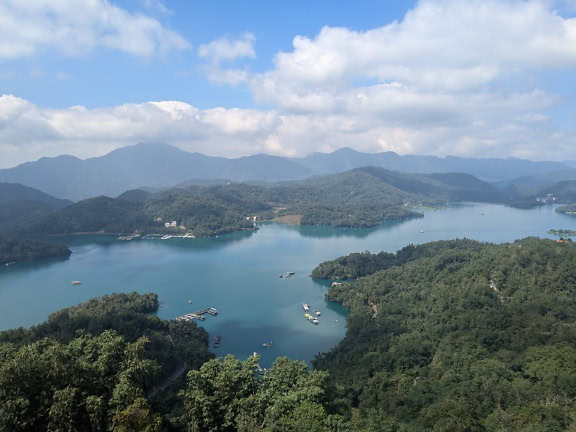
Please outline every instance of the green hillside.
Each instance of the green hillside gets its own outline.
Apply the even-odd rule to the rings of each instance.
[[[314,363],[316,368],[328,371],[334,388],[334,409],[344,413],[357,408],[368,424],[390,424],[389,430],[432,431],[562,431],[575,428],[576,338],[576,245],[536,239],[528,239],[511,244],[493,245],[466,240],[439,242],[403,249],[394,256],[364,254],[336,260],[331,276],[365,275],[355,281],[331,288],[327,297],[350,308],[346,338],[330,352],[319,356]],[[316,271],[328,274],[329,262]]]
[[[4,235],[0,235],[0,265],[11,263],[32,261],[44,258],[55,257],[66,257],[72,253],[66,246],[59,244],[55,244],[42,241],[27,239],[16,238]]]
[[[314,178],[298,182],[261,185],[234,183],[199,185],[153,193],[140,190],[128,191],[117,198],[99,197],[81,201],[44,217],[39,217],[21,227],[20,232],[26,234],[52,234],[86,232],[129,233],[136,231],[147,233],[181,234],[188,232],[198,237],[254,228],[254,223],[246,218],[257,216],[259,221],[286,215],[299,215],[304,225],[331,225],[337,227],[371,227],[387,220],[421,216],[409,208],[414,206],[435,204],[462,200],[475,201],[504,202],[501,193],[486,183],[466,174],[445,174],[429,175],[398,173],[380,168],[366,167],[338,174]],[[164,223],[176,221],[177,227],[164,228]]]
[[[110,295],[52,314],[46,322],[36,327],[0,332],[0,430],[5,431],[155,431],[166,430],[170,410],[163,418],[157,412],[165,401],[156,395],[162,393],[162,398],[176,397],[174,385],[182,385],[185,372],[198,367],[213,356],[207,350],[208,334],[191,322],[162,321],[149,313],[159,308],[156,294],[131,294]]]

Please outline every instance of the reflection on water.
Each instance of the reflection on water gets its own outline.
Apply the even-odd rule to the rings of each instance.
[[[40,270],[44,268],[48,268],[52,266],[55,266],[70,259],[70,256],[64,256],[62,257],[53,257],[37,260],[37,261],[21,263],[16,263],[9,266],[0,265],[0,275],[3,272],[8,272],[12,275],[20,273],[23,274],[28,273],[31,271]],[[0,290],[3,288],[0,284]]]
[[[172,248],[176,247],[198,249],[209,249],[225,247],[232,243],[242,241],[251,238],[257,231],[248,230],[250,231],[242,231],[211,237],[205,237],[193,239],[188,239],[174,238],[167,240],[163,240],[159,237],[154,237],[138,238],[128,241],[118,241],[118,236],[114,235],[95,235],[81,236],[77,235],[69,236],[54,236],[49,238],[50,241],[65,244],[71,247],[79,250],[83,247],[93,245],[98,245],[104,248],[109,247],[118,247],[119,243],[128,245],[135,242],[157,242],[159,247],[168,247]]]
[[[318,239],[335,237],[338,238],[346,237],[365,238],[376,232],[390,230],[413,219],[405,219],[403,220],[386,221],[377,226],[368,228],[336,228],[329,226],[308,226],[284,224],[275,224],[271,222],[264,222],[259,224],[260,226],[264,226],[273,224],[278,226],[278,229],[296,232],[303,237],[318,238]]]

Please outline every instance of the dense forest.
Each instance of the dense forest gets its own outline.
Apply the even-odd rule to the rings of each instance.
[[[367,422],[381,425],[379,430],[426,431],[553,431],[576,430],[574,413],[576,396],[576,297],[576,245],[530,238],[510,244],[494,245],[467,240],[439,242],[402,249],[396,256],[361,254],[323,264],[315,273],[342,277],[363,276],[330,289],[328,299],[342,303],[350,309],[347,334],[344,340],[330,352],[318,356],[314,363],[315,369],[329,371],[329,383],[334,391],[331,408],[345,416],[356,409]]]
[[[198,236],[208,236],[246,229],[254,229],[252,217],[257,216],[258,220],[267,220],[288,215],[298,215],[303,225],[331,225],[337,227],[371,227],[387,220],[422,216],[410,208],[462,200],[504,203],[505,199],[500,191],[470,175],[460,174],[413,174],[399,173],[379,168],[365,167],[339,174],[325,176],[297,182],[260,185],[231,183],[191,185],[154,193],[139,190],[129,191],[116,198],[98,197],[81,201],[47,215],[41,215],[19,226],[18,233],[34,235],[88,232],[121,233],[192,234]],[[176,221],[177,226],[165,228],[164,223]]]
[[[165,321],[147,313],[157,310],[158,302],[156,294],[143,295],[133,293],[110,295],[52,314],[45,323],[28,329],[18,329],[0,332],[0,431],[145,431],[166,430],[172,417],[182,415],[183,404],[168,404],[182,385],[185,372],[199,367],[213,356],[207,350],[208,334],[193,322]]]
[[[431,257],[440,252],[453,248],[460,249],[465,247],[474,248],[482,247],[477,242],[461,240],[454,241],[453,240],[435,242],[422,245],[409,245],[398,251],[395,254],[384,252],[373,254],[367,251],[362,253],[352,253],[347,256],[340,257],[334,260],[321,263],[312,271],[312,277],[320,279],[342,280],[355,279],[375,273],[378,271],[387,269],[394,266],[398,266],[420,258]]]
[[[32,261],[43,258],[54,257],[66,257],[72,253],[66,246],[59,244],[55,244],[42,241],[26,239],[16,238],[4,235],[0,235],[0,265],[16,262]]]

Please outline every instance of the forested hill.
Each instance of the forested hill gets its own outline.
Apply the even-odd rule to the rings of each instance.
[[[33,188],[19,184],[13,183],[0,183],[0,232],[6,232],[11,230],[17,225],[24,225],[30,223],[33,219],[44,216],[56,210],[71,204],[71,201],[59,199]]]
[[[379,271],[398,266],[423,258],[433,257],[440,252],[445,252],[451,249],[461,250],[466,249],[472,249],[477,250],[483,247],[482,244],[472,240],[449,240],[419,245],[409,245],[400,250],[395,253],[382,252],[375,254],[368,252],[352,253],[346,256],[343,256],[331,261],[327,261],[320,264],[312,271],[312,278],[336,280],[346,280],[355,279],[373,274]]]
[[[72,253],[66,246],[59,244],[55,244],[42,241],[27,239],[16,238],[4,235],[0,235],[0,265],[11,263],[32,261],[44,258],[55,257],[66,257]]]
[[[164,321],[145,313],[157,310],[158,302],[156,294],[113,294],[52,314],[46,322],[30,329],[19,329],[0,332],[0,430],[17,432],[40,431],[167,431],[172,417],[182,415],[183,403],[176,396],[177,391],[183,387],[185,372],[198,368],[213,356],[207,351],[208,334],[193,322]]]
[[[328,299],[342,303],[350,309],[346,338],[330,352],[319,356],[314,363],[316,368],[329,371],[330,381],[335,387],[334,401],[340,412],[357,409],[368,424],[382,425],[380,430],[441,431],[555,431],[574,430],[576,421],[573,415],[576,390],[576,244],[530,238],[510,244],[492,245],[466,240],[440,242],[404,249],[394,256],[357,255],[340,265],[350,268],[351,273],[333,272],[340,275],[366,274],[357,280],[329,289]]]
[[[253,227],[253,223],[248,217],[258,216],[259,221],[279,216],[297,215],[305,225],[330,225],[338,227],[364,227],[375,226],[385,220],[419,216],[409,207],[424,204],[434,204],[460,200],[498,202],[505,201],[500,191],[470,175],[462,174],[439,174],[431,175],[399,173],[379,168],[365,167],[338,174],[313,178],[298,182],[273,184],[265,186],[233,183],[210,185],[193,185],[185,188],[153,193],[142,191],[129,191],[116,198],[98,197],[76,203],[26,225],[20,232],[31,234],[51,234],[81,232],[129,233],[134,231],[172,234],[188,232],[198,236],[214,235]],[[164,223],[177,221],[177,227],[164,229]]]

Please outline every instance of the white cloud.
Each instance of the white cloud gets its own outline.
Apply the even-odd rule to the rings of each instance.
[[[203,68],[207,78],[213,82],[235,85],[246,82],[249,77],[249,71],[245,68],[223,67],[222,63],[244,58],[255,58],[256,56],[254,45],[255,41],[255,36],[251,33],[247,32],[237,39],[231,39],[225,36],[200,46],[198,50],[198,56],[209,61]]]
[[[209,64],[203,66],[203,70],[208,80],[217,83],[221,83],[233,86],[246,82],[250,76],[247,69],[231,68],[225,68],[218,64]]]
[[[168,15],[172,14],[171,10],[165,6],[163,2],[159,0],[143,0],[145,7],[150,10],[160,12],[161,14]]]
[[[202,58],[207,58],[216,62],[228,61],[243,57],[254,58],[256,56],[254,47],[255,37],[252,33],[246,32],[238,39],[230,39],[227,35],[206,44],[201,45],[198,50],[198,55]]]
[[[146,56],[159,52],[175,49],[185,49],[190,46],[183,37],[163,26],[159,21],[141,14],[131,13],[105,0],[0,0],[0,60],[29,56],[43,50],[55,50],[68,55],[81,54],[92,48],[101,47],[121,51],[140,56]]]
[[[56,156],[64,153],[82,157],[100,155],[119,147],[140,142],[165,142],[192,151],[221,156],[234,157],[263,152],[287,156],[303,156],[314,151],[332,151],[345,145],[367,152],[392,150],[401,153],[476,156],[514,156],[541,159],[569,159],[574,157],[575,134],[557,132],[546,118],[533,110],[551,103],[550,96],[543,92],[510,95],[505,102],[500,102],[497,95],[486,96],[477,100],[454,99],[443,103],[443,110],[436,121],[420,121],[434,115],[436,101],[405,98],[388,98],[388,105],[367,115],[362,110],[327,113],[282,113],[275,110],[237,109],[218,108],[201,110],[183,102],[169,101],[128,104],[107,108],[89,109],[79,106],[62,109],[43,108],[11,95],[0,96],[0,167],[7,167],[43,156]],[[475,116],[474,110],[484,110]]]
[[[262,100],[282,103],[285,94],[305,95],[327,89],[335,91],[359,79],[370,79],[379,82],[398,82],[422,89],[454,91],[474,89],[526,68],[576,68],[576,19],[563,18],[550,9],[549,2],[538,0],[521,1],[479,0],[422,0],[399,22],[394,22],[386,26],[363,32],[342,28],[324,27],[314,39],[298,36],[293,39],[293,51],[280,53],[276,56],[274,69],[256,77],[254,83],[257,94]]]

